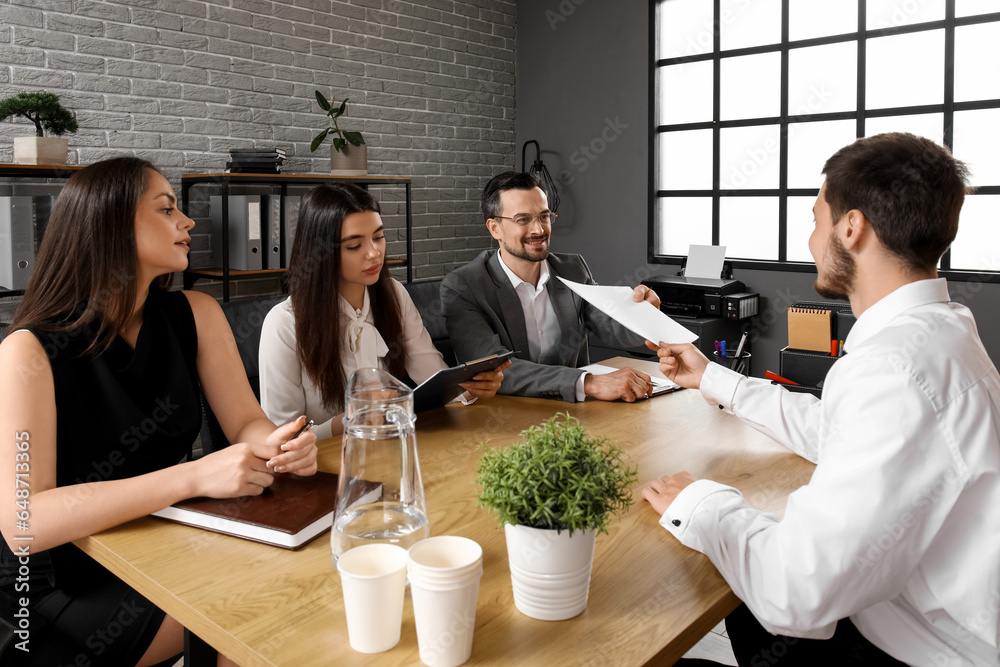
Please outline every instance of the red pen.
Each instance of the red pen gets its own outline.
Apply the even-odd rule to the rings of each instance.
[[[765,371],[765,378],[774,381],[785,384],[795,385],[799,385],[799,383],[790,380],[774,373],[770,371]]]
[[[835,339],[831,341],[831,356],[837,357],[839,352],[839,341]]]

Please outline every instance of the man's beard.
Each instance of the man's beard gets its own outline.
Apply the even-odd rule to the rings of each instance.
[[[546,245],[545,249],[534,254],[530,253],[524,246],[523,240],[518,248],[512,248],[505,240],[503,243],[504,248],[509,255],[533,262],[540,262],[546,260],[549,253]],[[547,241],[549,237],[543,237]]]
[[[854,287],[856,268],[855,262],[836,236],[831,232],[831,238],[827,248],[827,267],[824,273],[818,277],[814,284],[814,288],[818,294],[825,298],[843,300],[847,300]]]

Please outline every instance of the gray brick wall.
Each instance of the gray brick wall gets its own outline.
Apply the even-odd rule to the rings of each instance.
[[[81,131],[69,136],[71,164],[85,164],[123,153],[141,155],[160,166],[179,192],[181,174],[223,171],[230,147],[277,146],[289,153],[283,172],[321,174],[329,171],[329,144],[310,154],[309,141],[325,124],[313,90],[350,98],[344,127],[362,131],[369,146],[369,174],[413,177],[414,278],[438,278],[490,245],[478,212],[479,193],[490,176],[515,165],[515,0],[433,0],[423,3],[394,0],[29,0],[0,0],[0,97],[28,89],[58,92],[64,105],[76,113]],[[26,135],[26,123],[0,122],[0,162],[12,162],[12,137]],[[207,225],[198,227],[207,237],[199,240],[191,265],[204,266],[211,262]],[[387,215],[403,210],[398,195],[385,189]],[[399,235],[390,250],[398,253],[403,244]]]

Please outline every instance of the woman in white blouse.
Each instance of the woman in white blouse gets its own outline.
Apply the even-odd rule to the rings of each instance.
[[[290,421],[305,413],[316,422],[315,435],[321,439],[342,432],[341,416],[346,381],[357,368],[380,367],[399,378],[408,376],[418,384],[446,365],[440,352],[435,348],[417,310],[402,284],[390,277],[385,260],[385,236],[378,203],[367,191],[353,184],[325,184],[312,189],[302,200],[288,275],[289,298],[273,307],[263,323],[259,354],[261,405],[272,420]],[[509,361],[496,371],[480,374],[464,385],[466,401],[496,395]]]

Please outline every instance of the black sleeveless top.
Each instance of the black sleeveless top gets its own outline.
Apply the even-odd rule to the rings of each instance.
[[[57,416],[57,486],[130,478],[178,464],[188,454],[201,426],[201,393],[196,364],[197,335],[194,317],[186,297],[181,292],[166,292],[151,287],[134,351],[119,335],[106,353],[80,356],[90,342],[89,336],[33,331],[49,358],[53,375]],[[112,576],[70,543],[31,557],[31,577],[43,590],[47,584],[70,592],[85,590]],[[0,539],[0,592],[10,592],[17,566],[16,558]],[[85,489],[80,488],[79,503],[87,503]]]

